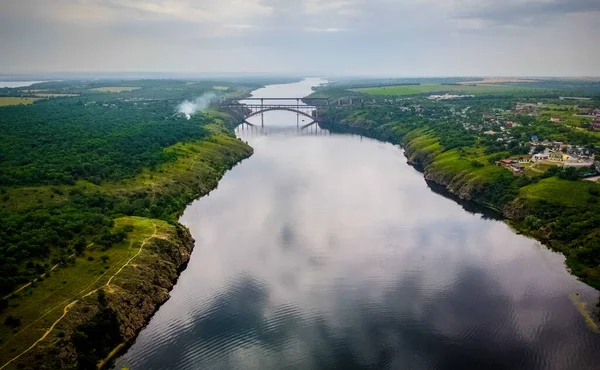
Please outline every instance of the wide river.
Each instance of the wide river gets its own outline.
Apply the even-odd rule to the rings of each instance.
[[[567,273],[563,257],[532,240],[515,233],[503,222],[467,210],[454,201],[431,190],[420,173],[408,165],[400,147],[357,136],[332,134],[315,125],[297,129],[310,121],[289,112],[271,112],[265,115],[263,129],[257,116],[250,121],[257,125],[238,127],[237,135],[255,148],[255,154],[226,174],[216,191],[190,205],[180,220],[189,228],[197,242],[189,264],[171,293],[171,297],[158,311],[130,349],[117,362],[115,367],[136,370],[169,369],[538,369],[600,369],[600,336],[584,318],[597,301],[598,293]],[[254,97],[306,97],[319,79],[308,79],[298,83],[269,86],[254,92]]]

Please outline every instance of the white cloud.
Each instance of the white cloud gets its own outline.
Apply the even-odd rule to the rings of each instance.
[[[302,8],[304,13],[308,15],[312,15],[335,14],[343,16],[353,16],[361,14],[366,3],[362,0],[304,0]]]
[[[343,32],[347,31],[347,29],[339,28],[306,28],[305,31],[310,32],[319,32],[334,33]]]
[[[241,30],[243,30],[256,29],[257,27],[258,26],[247,24],[228,24],[223,27],[228,28],[234,29]]]

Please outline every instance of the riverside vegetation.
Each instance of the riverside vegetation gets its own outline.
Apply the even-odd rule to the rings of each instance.
[[[581,179],[596,171],[597,163],[589,167],[573,168],[562,167],[562,163],[543,161],[536,163],[523,162],[524,170],[517,174],[496,164],[499,159],[521,159],[531,151],[536,153],[544,150],[543,143],[550,146],[560,144],[556,151],[578,150],[590,159],[600,154],[600,132],[591,130],[592,112],[600,112],[600,83],[579,84],[566,81],[536,81],[530,85],[541,88],[527,88],[527,84],[520,84],[512,91],[512,85],[477,90],[474,86],[468,93],[476,96],[437,101],[429,99],[429,93],[455,93],[456,87],[449,88],[437,84],[437,89],[409,86],[389,87],[385,90],[376,87],[368,88],[368,82],[362,81],[358,86],[348,82],[318,89],[311,97],[330,97],[330,106],[318,111],[324,127],[334,131],[349,131],[404,146],[407,159],[424,173],[426,180],[445,186],[449,192],[497,211],[518,231],[536,238],[566,256],[566,263],[573,274],[591,286],[600,289],[600,183]],[[576,101],[560,100],[560,96],[582,96],[590,100]],[[519,111],[518,106],[531,107],[533,111],[526,113]],[[560,113],[560,122],[551,122],[549,117]],[[577,112],[586,112],[587,117],[573,117]],[[380,86],[372,81],[370,86]],[[418,84],[418,80],[407,81]],[[428,94],[418,94],[426,90]]]
[[[130,343],[159,305],[166,300],[180,270],[184,268],[193,247],[193,240],[187,230],[176,221],[189,202],[215,188],[224,172],[252,153],[252,148],[235,137],[228,117],[216,111],[197,112],[188,120],[175,110],[184,98],[192,100],[207,92],[238,99],[261,85],[254,82],[202,81],[110,81],[90,83],[79,81],[41,83],[22,89],[0,89],[0,96],[26,98],[42,92],[48,96],[31,104],[0,107],[0,280],[0,369],[53,369],[64,368],[93,369],[104,366],[118,350]]]

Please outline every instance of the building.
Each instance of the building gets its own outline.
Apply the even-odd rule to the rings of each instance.
[[[520,173],[524,172],[525,168],[522,164],[512,159],[503,159],[505,160],[500,160],[496,162],[497,165],[508,169],[515,173]]]
[[[523,163],[528,163],[532,161],[532,156],[530,155],[525,155],[516,159],[517,162],[522,164]]]
[[[550,119],[551,122],[559,122],[561,121],[560,117],[556,116],[552,116]]]
[[[510,169],[514,172],[515,172],[519,173],[524,172],[525,168],[522,164],[514,162],[510,164]]]
[[[564,162],[570,159],[570,156],[562,152],[558,151],[557,152],[553,152],[549,154],[549,160],[557,162]]]
[[[539,154],[534,154],[532,157],[532,161],[535,162],[543,160],[549,160],[549,153],[537,153]]]
[[[509,165],[514,162],[513,161],[512,159],[503,159],[505,160],[500,160],[496,162],[497,165],[502,166]]]
[[[591,124],[591,128],[594,130],[600,130],[600,116],[599,114]]]

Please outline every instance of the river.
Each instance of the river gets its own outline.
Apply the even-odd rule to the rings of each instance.
[[[263,129],[258,116],[251,119],[257,126],[238,127],[236,134],[255,148],[255,154],[226,174],[216,191],[190,204],[181,219],[197,241],[188,268],[182,273],[167,302],[158,311],[130,349],[117,360],[116,368],[143,369],[500,369],[598,369],[600,365],[600,337],[585,320],[581,305],[594,306],[599,293],[567,273],[563,258],[535,241],[513,232],[505,223],[467,209],[430,189],[421,174],[407,164],[400,147],[357,136],[332,134],[314,125],[300,131],[303,121],[290,112],[265,113]],[[308,79],[299,83],[270,86],[253,92],[255,97],[305,96],[322,80]]]

